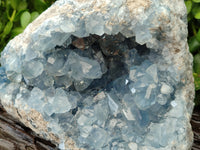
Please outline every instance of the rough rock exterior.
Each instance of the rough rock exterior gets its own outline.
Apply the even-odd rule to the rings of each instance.
[[[187,38],[186,9],[183,0],[58,0],[26,28],[24,32],[10,41],[2,53],[1,58],[0,95],[1,103],[7,111],[42,137],[55,143],[61,149],[101,149],[106,150],[113,149],[148,150],[187,150],[191,148],[193,136],[189,122],[193,108],[194,88],[192,74],[192,57],[188,51]]]

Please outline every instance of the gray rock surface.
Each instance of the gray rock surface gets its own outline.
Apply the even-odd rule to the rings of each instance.
[[[77,148],[91,150],[95,149],[110,150],[120,149],[141,150],[187,150],[191,148],[193,136],[189,122],[193,108],[194,89],[192,73],[192,57],[188,50],[187,39],[186,9],[183,0],[118,0],[114,1],[108,0],[58,0],[26,28],[24,32],[9,42],[2,53],[1,58],[0,95],[1,103],[7,111],[45,139],[53,141],[61,149],[70,149]]]

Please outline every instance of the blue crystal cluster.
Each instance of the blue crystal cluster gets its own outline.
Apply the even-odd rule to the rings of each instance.
[[[20,58],[16,57],[13,60],[22,62],[22,68],[17,68],[15,73],[10,72],[8,67],[6,74],[4,66],[0,68],[1,75],[0,78],[0,98],[11,100],[16,107],[23,107],[27,112],[31,109],[35,109],[43,115],[46,121],[50,122],[49,127],[49,131],[59,136],[66,135],[72,138],[79,147],[88,149],[100,149],[105,150],[114,149],[131,149],[131,142],[142,144],[146,133],[148,133],[148,126],[153,122],[159,122],[170,108],[170,103],[173,99],[178,81],[173,71],[170,71],[170,67],[166,69],[160,69],[156,61],[162,57],[159,53],[147,48],[146,46],[137,44],[134,37],[126,38],[120,33],[116,35],[107,35],[105,34],[101,36],[93,35],[83,38],[79,38],[71,35],[64,44],[47,51],[29,51]],[[21,74],[16,74],[21,69]]]

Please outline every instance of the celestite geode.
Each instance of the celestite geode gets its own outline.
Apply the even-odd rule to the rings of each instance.
[[[1,55],[0,96],[1,102],[7,111],[42,137],[48,139],[57,144],[60,149],[72,149],[77,148],[89,150],[189,150],[193,139],[190,123],[189,123],[193,107],[194,88],[192,74],[192,58],[188,50],[187,40],[186,9],[182,0],[58,0],[25,29],[23,33],[11,40],[5,48]]]

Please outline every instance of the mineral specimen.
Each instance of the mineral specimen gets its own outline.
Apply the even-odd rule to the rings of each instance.
[[[7,111],[16,117],[42,137],[50,140],[56,143],[60,149],[67,149],[80,148],[90,150],[161,150],[185,150],[190,148],[192,141],[192,133],[189,122],[193,106],[194,91],[192,74],[191,59],[186,40],[187,35],[186,16],[186,11],[183,0],[166,1],[162,0],[117,0],[113,1],[105,0],[89,0],[85,1],[75,0],[59,0],[31,24],[27,27],[25,31],[8,43],[1,56],[0,95],[1,102]]]

